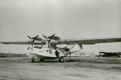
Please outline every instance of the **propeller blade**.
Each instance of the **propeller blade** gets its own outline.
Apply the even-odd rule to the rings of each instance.
[[[52,39],[55,35],[54,33],[52,36],[48,37],[48,38]]]
[[[34,38],[32,42],[33,42],[34,44],[35,40]]]
[[[36,36],[32,38],[34,40],[31,42],[35,42],[36,38],[37,39],[39,35]]]
[[[36,39],[39,35],[36,36],[31,39]]]
[[[35,41],[38,37],[40,35],[36,35],[38,36],[32,37],[28,36],[28,38],[32,40],[31,42],[35,42]]]
[[[43,36],[44,38],[48,38],[44,35]]]
[[[51,36],[54,37],[56,35],[54,34]]]
[[[33,39],[29,36],[28,37],[29,39]]]

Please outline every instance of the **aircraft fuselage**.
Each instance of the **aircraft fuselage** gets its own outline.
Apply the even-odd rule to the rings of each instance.
[[[33,49],[29,49],[27,52],[27,56],[32,59],[36,57],[42,59],[54,59],[62,57],[65,57],[65,55],[60,51],[59,50],[57,54],[56,50],[47,48],[38,49],[34,48]]]

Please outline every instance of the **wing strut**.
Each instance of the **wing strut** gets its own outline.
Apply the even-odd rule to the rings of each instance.
[[[81,49],[83,49],[83,48],[82,44],[78,44]]]

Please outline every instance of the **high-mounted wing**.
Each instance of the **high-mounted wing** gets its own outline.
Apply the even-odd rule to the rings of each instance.
[[[105,38],[103,39],[74,39],[76,40],[70,39],[60,40],[56,40],[58,41],[53,44],[80,44],[78,45],[82,48],[83,43],[85,45],[89,45],[99,43],[106,43],[117,42],[121,42],[121,38]],[[25,42],[0,42],[0,43],[5,44],[12,44],[25,45],[45,45],[46,43],[46,42],[44,39],[43,41],[37,42],[29,42],[31,41]],[[51,43],[53,43],[52,41]]]
[[[43,42],[33,42],[35,43],[31,42],[27,41],[29,42],[23,42],[17,41],[19,42],[0,42],[0,43],[5,44],[10,44],[23,45],[33,45],[31,44],[36,45],[45,45],[47,43]]]
[[[105,38],[103,39],[82,39],[70,40],[66,39],[64,40],[60,40],[59,39],[58,44],[86,44],[87,45],[99,43],[106,43],[117,42],[121,42],[121,38]]]

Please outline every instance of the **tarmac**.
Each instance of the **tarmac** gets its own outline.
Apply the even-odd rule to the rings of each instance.
[[[76,60],[72,58],[71,60],[66,59],[64,63],[57,62],[59,61],[57,60],[47,60],[44,62],[39,62],[31,63],[29,59],[24,57],[25,58],[0,58],[0,80],[121,80],[121,64],[108,63],[94,62],[84,62],[80,60]]]

